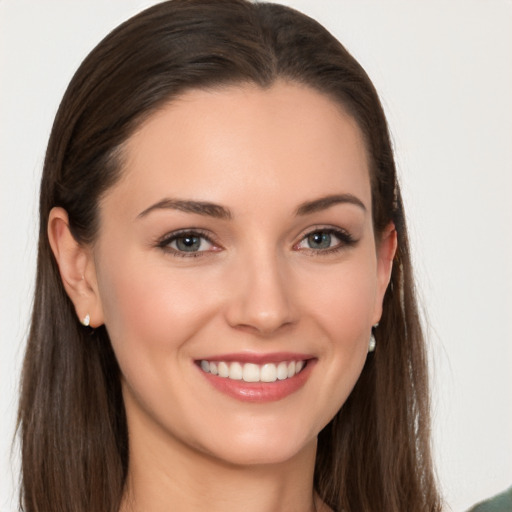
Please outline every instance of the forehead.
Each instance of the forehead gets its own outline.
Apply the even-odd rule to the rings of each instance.
[[[238,85],[209,90],[193,90],[187,92],[163,107],[142,124],[126,143],[122,180],[112,188],[134,195],[129,202],[141,208],[163,195],[182,196],[190,199],[213,200],[223,203],[233,201],[242,193],[262,199],[300,202],[312,195],[320,196],[335,192],[356,192],[366,203],[370,196],[368,167],[365,145],[358,125],[337,102],[311,88],[293,83],[279,82],[266,89],[253,85]]]

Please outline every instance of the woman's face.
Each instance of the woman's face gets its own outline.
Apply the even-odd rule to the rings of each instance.
[[[370,180],[364,144],[356,122],[328,97],[303,86],[281,82],[265,90],[252,85],[188,92],[152,116],[128,141],[122,178],[100,201],[100,232],[93,250],[100,308],[120,366],[131,443],[191,451],[240,465],[287,461],[315,443],[316,436],[345,402],[365,363],[371,326],[379,320],[383,295],[388,282],[394,248],[393,233],[376,246],[372,224]]]

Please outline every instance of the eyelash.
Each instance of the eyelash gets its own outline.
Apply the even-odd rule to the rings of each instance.
[[[300,244],[306,241],[308,237],[317,234],[332,235],[336,237],[339,241],[336,245],[323,249],[303,248],[302,250],[307,252],[312,256],[324,256],[334,254],[351,247],[354,247],[358,242],[348,231],[338,228],[317,226],[305,233],[297,244],[294,245],[294,249]]]
[[[167,253],[177,257],[203,257],[211,252],[217,252],[222,248],[213,241],[211,236],[208,233],[198,229],[186,229],[170,233],[166,235],[157,242],[156,246]],[[308,253],[313,256],[319,256],[333,254],[345,249],[356,245],[358,241],[348,232],[342,229],[322,227],[319,226],[312,229],[307,232],[301,237],[300,241],[293,246],[295,250],[301,250]],[[326,235],[332,235],[340,241],[335,246],[323,249],[303,248],[301,249],[297,247],[309,237],[318,233]],[[169,246],[177,240],[188,238],[198,238],[207,242],[218,249],[216,250],[182,251]]]
[[[177,257],[201,257],[210,252],[218,252],[216,251],[190,251],[190,252],[178,250],[170,246],[175,240],[184,239],[188,237],[193,238],[198,238],[204,240],[213,246],[219,248],[219,246],[214,242],[209,234],[201,230],[195,229],[186,229],[170,233],[166,235],[158,241],[157,246],[165,252]]]

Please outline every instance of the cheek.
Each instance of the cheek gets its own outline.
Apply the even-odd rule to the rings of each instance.
[[[347,344],[352,340],[356,342],[367,337],[373,316],[377,295],[377,281],[375,260],[371,253],[358,259],[328,271],[321,269],[317,270],[315,275],[308,276],[307,283],[303,282],[298,286],[304,290],[309,290],[309,293],[301,292],[303,302],[307,301],[309,309],[317,320],[329,333],[331,339],[343,339]]]
[[[306,302],[315,326],[321,329],[321,334],[326,343],[320,345],[321,352],[319,362],[322,366],[323,393],[317,395],[316,399],[325,414],[322,418],[325,424],[333,417],[346,400],[359,377],[367,357],[369,337],[377,291],[377,279],[374,253],[370,250],[359,257],[328,271],[320,270],[317,275],[310,275],[308,281],[316,285],[309,287],[311,294],[302,296]]]
[[[137,353],[139,357],[151,357],[152,351],[157,358],[159,352],[179,349],[214,313],[216,309],[215,295],[206,293],[202,277],[186,272],[172,272],[165,266],[150,264],[142,258],[136,259],[124,258],[122,263],[110,264],[106,261],[98,278],[106,327],[108,331],[115,351],[121,365],[126,353],[134,360]]]

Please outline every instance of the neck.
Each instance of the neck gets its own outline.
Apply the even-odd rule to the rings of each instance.
[[[232,464],[184,445],[167,434],[163,435],[146,436],[142,439],[136,435],[130,435],[130,458],[126,489],[120,512],[166,512],[171,509],[176,512],[193,512],[197,511],[222,512],[303,512],[326,511],[322,503],[314,496],[313,478],[316,450],[316,439],[307,445],[291,459],[270,464],[242,465]]]

